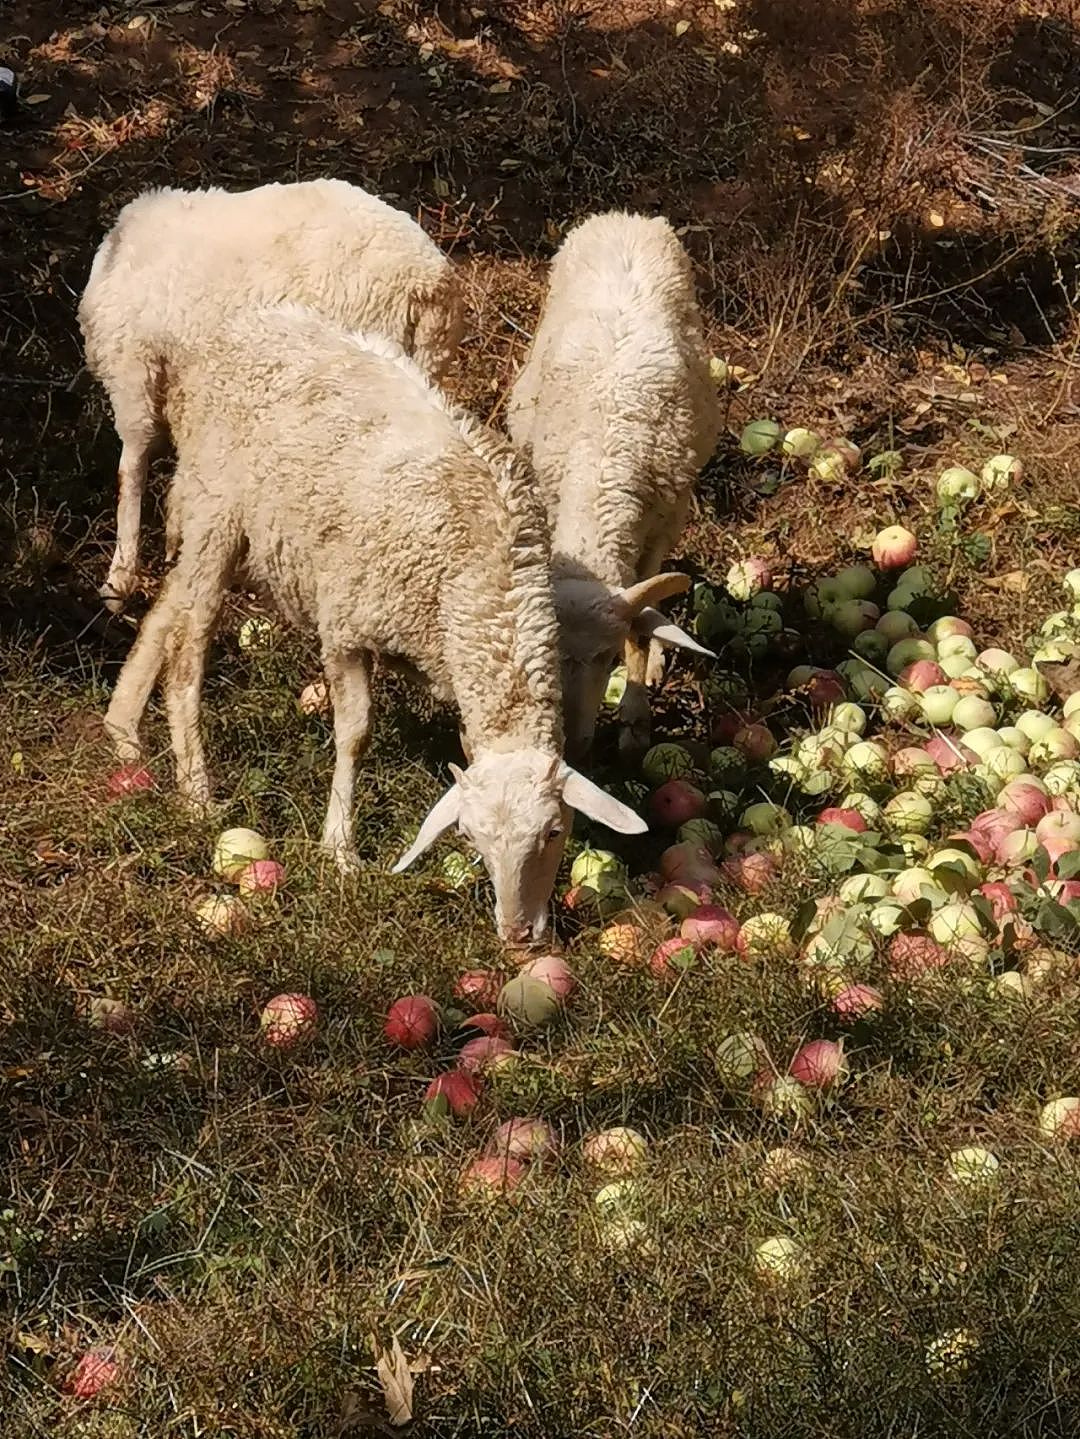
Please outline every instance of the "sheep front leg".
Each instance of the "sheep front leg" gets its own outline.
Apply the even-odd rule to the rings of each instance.
[[[651,731],[649,703],[646,685],[648,662],[648,647],[644,646],[631,634],[624,643],[624,660],[627,672],[627,685],[618,712],[620,728],[619,745],[621,754],[628,759],[636,758],[649,747]]]
[[[206,812],[210,802],[210,787],[200,726],[200,703],[207,653],[220,615],[226,587],[226,574],[223,566],[220,572],[199,575],[197,584],[188,595],[188,602],[169,635],[165,680],[162,688],[175,760],[177,782],[180,793],[195,812]]]
[[[356,767],[370,741],[372,708],[369,659],[363,655],[338,656],[327,657],[324,667],[331,694],[335,735],[335,767],[322,838],[323,848],[333,857],[341,873],[354,872],[359,863],[352,837],[352,809],[354,800]]]

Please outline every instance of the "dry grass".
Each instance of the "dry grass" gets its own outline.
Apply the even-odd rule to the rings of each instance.
[[[365,873],[343,888],[314,851],[330,769],[328,729],[294,710],[314,657],[296,640],[255,658],[236,651],[237,597],[207,695],[208,740],[229,822],[258,824],[290,867],[288,891],[248,937],[211,945],[188,916],[206,881],[213,827],[193,826],[162,793],[115,806],[100,795],[107,762],[95,725],[131,627],[99,616],[93,596],[111,548],[113,439],[101,400],[82,376],[73,308],[101,230],[127,198],[153,182],[244,184],[329,173],[365,182],[411,209],[464,264],[475,318],[454,385],[476,411],[495,418],[538,305],[545,260],[569,223],[590,209],[622,204],[670,213],[698,262],[713,348],[745,373],[727,397],[729,429],[767,412],[904,455],[898,476],[864,474],[842,489],[746,462],[727,439],[704,480],[684,560],[715,576],[741,551],[774,554],[796,583],[857,554],[863,531],[904,515],[919,529],[926,558],[986,639],[1018,644],[1056,601],[1056,577],[1078,557],[1077,96],[1079,40],[1065,3],[1026,13],[1004,0],[935,4],[774,0],[454,5],[237,2],[115,10],[17,1],[0,56],[42,100],[21,128],[0,133],[0,320],[11,361],[0,396],[10,489],[0,514],[6,573],[0,745],[0,1091],[5,1116],[0,1288],[8,1319],[0,1408],[4,1437],[322,1439],[382,1424],[374,1356],[396,1336],[416,1373],[416,1431],[437,1436],[859,1436],[1069,1435],[1078,1423],[1078,1160],[1037,1137],[1039,1103],[1080,1089],[1075,984],[1005,1007],[976,988],[894,993],[880,1025],[851,1036],[852,1078],[796,1136],[811,1173],[779,1195],[761,1184],[762,1155],[788,1132],[717,1081],[716,1046],[733,1029],[758,1030],[781,1068],[802,1038],[834,1032],[827,1011],[786,962],[719,962],[669,990],[598,955],[593,931],[565,931],[582,989],[563,1024],[522,1040],[528,1062],[489,1089],[471,1121],[429,1127],[419,1100],[453,1048],[406,1058],[385,1045],[380,1022],[392,997],[423,989],[445,1002],[461,969],[499,964],[485,896],[381,872],[454,752],[454,726],[400,691],[389,695],[356,808]],[[659,1250],[615,1257],[604,1250],[577,1141],[590,1127],[634,1123],[653,1141],[639,1207]],[[541,1111],[563,1136],[558,1162],[530,1176],[517,1201],[487,1208],[459,1196],[455,1176],[504,1117]],[[1025,457],[1024,486],[949,531],[932,517],[930,480],[942,462],[970,462],[1004,446]],[[268,995],[296,988],[316,995],[324,1017],[317,1043],[292,1059],[267,1056],[256,1023]],[[115,1344],[124,1373],[110,1404],[84,1405],[59,1391],[76,1353]],[[809,1271],[786,1290],[753,1279],[753,1245],[780,1233],[805,1242]],[[1002,1156],[1003,1182],[983,1197],[944,1182],[945,1156],[975,1141]],[[712,716],[680,669],[660,711],[668,731],[706,736]],[[925,1344],[959,1326],[980,1337],[968,1371],[950,1379],[926,1372]],[[106,993],[134,1005],[136,1033],[110,1038],[81,1018],[87,998]],[[830,882],[808,874],[738,911],[791,907]],[[798,657],[837,658],[826,637],[803,628]],[[787,667],[776,659],[749,676],[764,697]],[[652,841],[626,855],[647,870]]]

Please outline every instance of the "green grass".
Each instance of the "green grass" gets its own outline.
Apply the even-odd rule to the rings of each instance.
[[[490,1084],[469,1121],[425,1121],[422,1089],[454,1056],[448,1034],[433,1053],[391,1051],[381,1034],[384,1011],[401,992],[426,991],[444,1004],[461,969],[500,964],[485,893],[443,893],[422,876],[394,879],[380,871],[434,789],[409,747],[423,727],[401,704],[388,715],[357,806],[368,870],[342,885],[314,848],[330,766],[325,724],[298,715],[292,699],[308,673],[295,646],[252,662],[224,656],[208,698],[209,738],[229,823],[257,823],[289,867],[288,887],[242,939],[209,942],[188,914],[204,891],[215,825],[192,825],[168,791],[110,805],[96,796],[109,762],[95,742],[63,743],[64,710],[101,706],[100,685],[72,686],[16,666],[5,713],[2,753],[22,752],[22,773],[7,776],[3,865],[8,911],[0,978],[8,1204],[0,1229],[1,1282],[12,1318],[4,1433],[332,1435],[341,1414],[380,1413],[371,1336],[421,1363],[415,1398],[424,1433],[472,1436],[514,1427],[527,1434],[1066,1434],[1075,1416],[1075,1326],[1080,1314],[1078,1163],[1070,1149],[1039,1139],[1036,1114],[1043,1099],[1080,1089],[1073,976],[1022,1005],[990,1000],[980,985],[891,990],[885,1015],[849,1035],[850,1078],[795,1134],[719,1082],[715,1050],[731,1030],[756,1030],[780,1070],[803,1038],[836,1034],[837,1025],[788,960],[717,959],[686,975],[674,991],[598,955],[594,930],[569,936],[581,988],[559,1025],[520,1036],[524,1063]],[[617,1256],[607,1252],[578,1142],[586,1131],[623,1122],[651,1139],[637,1209],[657,1247]],[[456,1178],[503,1118],[540,1112],[557,1128],[563,1147],[509,1199],[486,1203],[460,1195]],[[317,1040],[295,1055],[273,1055],[259,1042],[258,1010],[280,990],[310,991],[323,1011]],[[90,1343],[116,1344],[124,1363],[114,1405],[81,1405],[54,1388],[71,1356]],[[984,1195],[946,1181],[947,1153],[978,1141],[1001,1156],[1002,1182]],[[762,1283],[751,1262],[756,1244],[786,1234],[804,1245],[806,1271],[788,1286]],[[928,1374],[925,1345],[957,1327],[977,1333],[980,1347],[961,1376]],[[81,1001],[104,993],[127,1001],[138,1015],[132,1036],[107,1036],[81,1019]],[[765,1151],[789,1139],[808,1157],[809,1173],[778,1194],[761,1182]],[[791,905],[827,884],[807,875],[756,902],[727,895],[742,914]]]

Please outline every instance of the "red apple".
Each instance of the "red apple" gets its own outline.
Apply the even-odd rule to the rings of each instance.
[[[825,1089],[830,1087],[842,1077],[844,1070],[843,1047],[841,1042],[827,1040],[814,1040],[803,1045],[792,1058],[788,1072],[795,1079],[809,1088]]]
[[[704,815],[707,803],[705,793],[685,780],[676,778],[667,781],[649,795],[648,812],[650,823],[657,828],[677,828],[688,821]]]
[[[856,810],[837,807],[830,807],[822,810],[817,816],[816,823],[822,825],[828,824],[841,826],[858,833],[866,832],[868,827],[861,814]]]
[[[452,988],[454,997],[465,1004],[487,1010],[493,1008],[496,1003],[504,981],[496,971],[476,969],[464,972],[457,980]]]
[[[429,1113],[438,1114],[450,1113],[456,1117],[463,1117],[472,1111],[478,1102],[481,1092],[481,1082],[472,1074],[459,1068],[438,1075],[428,1086],[424,1096],[425,1105]]]
[[[237,882],[240,893],[253,894],[274,893],[285,884],[285,870],[283,865],[273,859],[260,859],[252,862],[239,872]]]
[[[481,1036],[495,1037],[509,1039],[509,1030],[500,1017],[496,1013],[481,1012],[468,1017],[458,1028],[458,1033],[468,1035],[470,1039]]]
[[[779,866],[772,856],[762,852],[757,852],[734,857],[725,861],[722,867],[723,876],[745,893],[755,895],[764,891],[773,883],[779,872]]]
[[[776,741],[766,725],[755,723],[746,726],[735,733],[732,743],[751,763],[759,763],[771,757],[777,749]]]
[[[913,564],[917,551],[917,540],[914,534],[902,526],[894,525],[879,531],[871,545],[871,553],[874,563],[880,568],[886,570],[905,568]]]
[[[942,774],[949,774],[978,762],[977,754],[959,741],[943,735],[935,735],[927,741],[924,747]]]
[[[512,1118],[500,1125],[486,1149],[490,1157],[505,1158],[523,1163],[549,1156],[555,1153],[558,1147],[558,1140],[550,1125],[538,1118]]]
[[[556,955],[543,955],[532,960],[523,967],[520,973],[540,980],[548,984],[560,1001],[567,1001],[577,986],[577,980],[570,968],[562,958]]]
[[[948,678],[940,666],[932,660],[916,660],[901,670],[898,679],[898,685],[915,693],[922,693],[935,686],[948,684]]]
[[[675,936],[661,942],[654,950],[649,960],[650,969],[657,978],[668,980],[674,980],[692,966],[697,954],[697,947],[694,942],[681,936]]]
[[[1035,828],[1035,834],[1041,846],[1055,865],[1066,855],[1080,849],[1080,817],[1073,813],[1052,811],[1041,817]]]
[[[847,986],[836,993],[831,999],[831,1007],[842,1019],[850,1021],[861,1018],[872,1012],[881,1010],[884,1006],[884,998],[880,991],[873,986],[862,983],[854,983]]]
[[[462,1173],[459,1182],[460,1189],[465,1193],[493,1195],[504,1195],[510,1193],[520,1184],[525,1172],[525,1166],[519,1161],[507,1156],[485,1156],[473,1160]]]
[[[287,993],[276,996],[267,1002],[260,1015],[260,1028],[264,1042],[271,1047],[287,1050],[296,1047],[313,1037],[318,1023],[318,1009],[315,1001],[309,995],[298,993]]]
[[[828,710],[846,699],[847,693],[843,679],[835,671],[822,669],[813,674],[804,687],[804,692],[811,707],[815,710]]]
[[[894,935],[889,947],[888,961],[890,972],[895,979],[912,980],[929,971],[940,968],[947,964],[949,957],[945,949],[929,935],[918,933],[899,933]]]
[[[119,1373],[119,1366],[114,1357],[114,1351],[110,1349],[95,1349],[82,1355],[72,1372],[67,1377],[62,1386],[66,1392],[80,1399],[93,1399],[104,1389],[114,1383]]]
[[[462,1046],[458,1056],[458,1066],[467,1073],[481,1073],[494,1066],[499,1057],[514,1052],[510,1042],[501,1036],[493,1034],[483,1036],[470,1040]]]
[[[1039,821],[1051,811],[1051,801],[1044,791],[1032,784],[1026,784],[1022,779],[1006,784],[997,796],[997,808],[1018,816],[1025,827],[1035,827]]]
[[[83,1012],[90,1027],[116,1035],[127,1035],[133,1030],[135,1023],[135,1015],[133,1010],[121,1000],[108,997],[98,996],[87,999],[83,1007]]]
[[[155,781],[150,771],[144,766],[137,764],[129,764],[123,766],[108,776],[106,783],[106,792],[111,799],[125,798],[138,793],[152,790],[155,786]]]
[[[978,888],[978,892],[989,902],[995,923],[1000,926],[1009,915],[1016,912],[1018,908],[1018,902],[1011,888],[1002,881],[986,882]]]
[[[712,904],[705,904],[696,908],[693,913],[684,918],[680,927],[680,936],[698,946],[714,948],[726,953],[733,953],[740,930],[739,921],[724,907]]]
[[[438,1011],[434,1002],[424,994],[403,996],[390,1007],[384,1026],[384,1034],[390,1042],[406,1049],[414,1049],[426,1046],[432,1042],[438,1030]]]
[[[660,871],[669,883],[684,885],[692,889],[717,883],[720,876],[712,857],[704,847],[690,843],[681,843],[669,847],[660,856]]]

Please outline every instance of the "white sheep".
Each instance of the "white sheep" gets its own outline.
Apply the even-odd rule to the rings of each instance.
[[[541,936],[572,807],[623,833],[646,829],[639,817],[564,763],[558,644],[546,521],[527,463],[510,445],[442,397],[401,350],[381,338],[349,334],[310,312],[288,307],[235,313],[217,332],[179,346],[167,356],[167,416],[179,457],[169,501],[180,550],[120,675],[105,721],[123,761],[139,758],[139,724],[160,669],[180,788],[195,804],[206,805],[210,791],[197,718],[205,657],[231,577],[239,562],[288,621],[317,633],[333,704],[336,760],[322,842],[345,869],[356,864],[350,821],[356,763],[368,744],[371,723],[370,660],[373,655],[427,681],[437,697],[459,707],[469,764],[429,813],[396,869],[403,869],[454,824],[482,855],[494,884],[499,934],[515,944]]]
[[[411,218],[356,186],[332,179],[290,184],[269,184],[246,192],[154,190],[127,204],[97,251],[79,310],[88,366],[108,391],[122,448],[118,471],[117,545],[101,594],[111,609],[118,609],[136,583],[141,505],[150,457],[163,432],[164,356],[171,341],[189,338],[218,324],[229,311],[292,302],[303,304],[350,329],[366,329],[397,341],[433,379],[442,374],[454,356],[463,330],[463,303],[458,276],[450,261]]]
[[[656,610],[635,611],[623,602],[626,588],[657,573],[684,529],[694,482],[717,442],[718,412],[689,257],[665,219],[610,213],[590,217],[571,231],[555,256],[541,318],[507,406],[510,435],[532,460],[551,523],[557,606],[562,630],[568,754],[589,746],[610,667],[623,648],[629,680],[620,709],[625,749],[648,743],[649,715],[645,683],[660,677],[659,642],[711,654]],[[687,576],[671,575],[659,594],[688,589]]]

